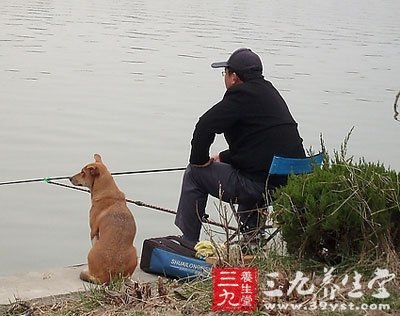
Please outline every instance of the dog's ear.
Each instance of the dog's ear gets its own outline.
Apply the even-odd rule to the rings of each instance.
[[[94,154],[94,158],[96,162],[102,162],[102,159],[100,155],[98,154]]]
[[[91,176],[98,176],[100,173],[98,167],[94,166],[88,166],[88,170],[89,170]]]

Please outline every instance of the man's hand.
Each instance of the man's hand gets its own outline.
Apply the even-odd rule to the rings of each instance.
[[[219,153],[218,154],[214,154],[211,158],[212,159],[216,162],[220,162],[220,158]]]

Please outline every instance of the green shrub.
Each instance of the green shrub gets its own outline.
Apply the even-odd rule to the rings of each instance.
[[[342,262],[344,259],[355,256],[374,260],[382,255],[395,252],[400,253],[400,186],[399,173],[386,169],[381,163],[368,163],[362,160],[356,163],[351,159],[345,158],[345,145],[340,154],[336,153],[331,161],[327,155],[322,169],[317,169],[311,174],[289,177],[288,184],[275,192],[274,197],[274,208],[276,212],[276,219],[281,225],[282,238],[287,243],[287,252],[301,257],[336,263]]]

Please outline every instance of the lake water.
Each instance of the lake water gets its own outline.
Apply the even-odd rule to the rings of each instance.
[[[83,165],[92,161],[93,153],[100,153],[111,171],[115,172],[186,166],[193,128],[199,116],[223,96],[224,86],[220,71],[211,69],[209,63],[226,59],[238,47],[250,47],[262,57],[266,76],[281,91],[298,123],[306,147],[321,148],[319,139],[321,132],[329,152],[339,148],[342,141],[351,128],[355,127],[349,142],[349,154],[371,161],[378,161],[400,171],[400,123],[393,118],[395,97],[400,88],[400,0],[379,1],[356,0],[339,3],[333,0],[319,1],[217,1],[53,0],[2,0],[0,10],[0,148],[0,181],[71,175],[79,171]],[[0,275],[85,262],[89,247],[88,212],[90,203],[88,194],[40,182],[36,183],[0,186]],[[128,198],[168,208],[175,209],[179,195],[182,172],[118,176],[117,182]],[[130,205],[138,226],[136,244],[140,249],[144,238],[179,233],[173,224],[174,216],[153,210]],[[224,149],[223,139],[219,137],[212,151]],[[211,214],[215,208],[210,202],[208,209]]]

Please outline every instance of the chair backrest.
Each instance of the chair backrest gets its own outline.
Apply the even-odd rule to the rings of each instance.
[[[311,173],[315,167],[321,167],[324,157],[322,152],[315,155],[303,158],[288,158],[284,157],[274,156],[270,167],[269,174],[272,175],[281,175],[298,174]]]

